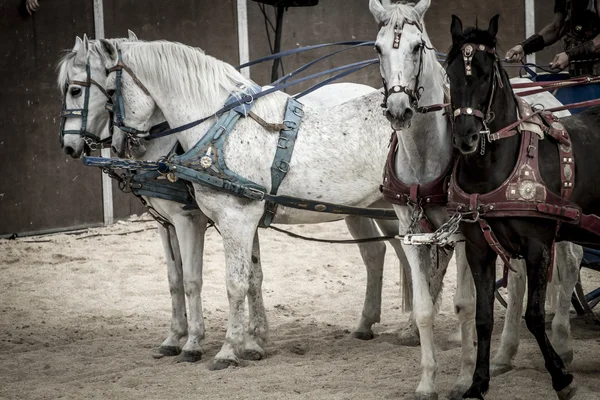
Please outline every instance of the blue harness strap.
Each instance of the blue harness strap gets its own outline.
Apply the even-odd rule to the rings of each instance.
[[[172,201],[183,204],[189,208],[198,208],[194,198],[191,194],[187,184],[181,180],[174,182],[169,181],[166,176],[161,174],[157,171],[148,171],[140,173],[133,174],[130,185],[132,192],[136,195],[157,198]]]
[[[290,163],[304,112],[302,104],[293,98],[289,98],[286,107],[283,124],[287,126],[287,129],[282,129],[278,138],[276,151],[271,169],[271,186],[270,195],[276,195],[279,187],[290,169]],[[267,227],[271,224],[277,208],[277,203],[270,201],[266,201],[265,210],[265,214],[261,222],[262,226]]]

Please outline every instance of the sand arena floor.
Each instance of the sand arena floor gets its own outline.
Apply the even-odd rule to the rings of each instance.
[[[364,342],[349,337],[358,320],[362,306],[366,274],[356,246],[315,244],[289,238],[272,231],[260,231],[264,282],[264,296],[271,329],[271,340],[266,360],[244,362],[244,366],[211,373],[207,367],[224,340],[228,306],[224,281],[224,259],[219,236],[212,228],[207,235],[203,296],[207,334],[203,343],[204,359],[197,364],[176,364],[170,357],[153,358],[169,327],[170,303],[164,254],[154,224],[143,217],[74,235],[62,234],[0,241],[0,398],[5,399],[168,399],[408,399],[418,384],[420,348],[400,346],[395,334],[408,317],[401,312],[398,263],[389,247],[384,280],[382,323],[376,326],[376,339]],[[556,398],[535,341],[522,323],[522,339],[515,370],[492,380],[487,400],[544,400]],[[600,399],[600,329],[577,318],[572,325],[575,359],[570,369],[584,390],[578,398],[589,400]],[[437,385],[442,399],[449,391],[458,374],[459,349],[448,345],[447,338],[457,325],[451,301],[455,285],[455,269],[453,261],[448,273],[441,311],[435,325],[438,367]],[[328,238],[349,238],[343,222],[290,227],[294,232]],[[585,286],[588,290],[600,286],[600,274],[584,272]],[[497,347],[504,311],[497,305],[493,349]],[[91,236],[135,231],[126,235]]]

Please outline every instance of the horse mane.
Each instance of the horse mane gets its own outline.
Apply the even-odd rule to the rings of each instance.
[[[155,82],[173,96],[180,96],[201,106],[214,106],[214,99],[221,97],[223,91],[230,94],[240,96],[243,85],[252,85],[253,83],[230,65],[204,53],[201,49],[192,47],[178,42],[162,41],[143,42],[137,41],[123,43],[119,46],[123,51],[125,63],[134,70],[141,82],[150,81]]]
[[[386,9],[388,11],[386,25],[381,28],[384,29],[394,29],[395,26],[402,26],[406,20],[411,21],[419,21],[419,16],[414,9],[415,3],[406,1],[395,3],[390,4]]]
[[[67,49],[63,49],[63,54],[57,63],[56,68],[58,75],[57,84],[61,95],[64,95],[64,85],[70,81],[69,71],[74,65],[77,52]],[[99,41],[95,40],[89,40],[89,51],[103,58],[103,52],[98,50]],[[115,39],[110,39],[111,42],[116,45],[130,40],[126,38],[117,38]],[[82,69],[86,65],[81,65]]]

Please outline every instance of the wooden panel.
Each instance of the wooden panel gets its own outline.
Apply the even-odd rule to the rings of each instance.
[[[76,34],[93,31],[92,1],[54,0],[40,3],[40,9],[34,16],[23,20],[17,13],[18,1],[0,1],[0,55],[0,70],[3,76],[0,98],[0,170],[2,174],[0,181],[0,234],[35,231],[102,222],[102,203],[99,171],[82,166],[80,161],[72,160],[63,154],[58,142],[60,95],[57,87],[55,66],[60,56],[60,49],[72,48]]]

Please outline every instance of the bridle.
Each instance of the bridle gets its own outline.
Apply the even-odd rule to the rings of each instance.
[[[492,86],[486,109],[480,110],[474,107],[461,107],[454,109],[453,113],[454,121],[461,115],[476,117],[481,120],[483,125],[483,130],[479,131],[482,136],[481,149],[480,153],[483,155],[485,152],[485,139],[489,136],[490,132],[488,125],[494,120],[495,114],[491,111],[492,105],[497,87],[502,88],[504,87],[500,73],[499,58],[494,47],[487,46],[482,44],[477,45],[472,43],[466,43],[462,45],[461,50],[465,67],[465,72],[466,76],[472,76],[472,61],[474,54],[478,51],[484,52],[494,56],[494,69],[492,81]]]
[[[95,134],[87,131],[87,125],[90,91],[91,85],[94,85],[102,92],[110,103],[111,97],[104,87],[91,78],[91,70],[89,62],[86,65],[86,81],[80,81],[72,80],[65,83],[63,102],[62,109],[60,114],[61,122],[59,135],[61,147],[64,147],[64,139],[65,135],[79,135],[90,149],[93,150],[104,147],[104,145],[112,140],[112,133],[109,137],[102,139]],[[83,108],[77,109],[67,109],[66,102],[68,88],[72,84],[78,85],[84,88],[84,103]],[[65,130],[65,124],[68,118],[81,118],[81,126],[79,130]]]
[[[114,125],[126,134],[129,140],[138,140],[137,135],[145,135],[151,132],[154,127],[148,130],[140,130],[125,125],[125,110],[122,92],[122,76],[123,70],[127,72],[133,80],[138,86],[147,96],[151,97],[150,92],[136,76],[134,72],[122,62],[121,50],[118,50],[117,64],[107,70],[107,74],[114,72],[116,72],[115,92],[112,100],[106,104],[106,109],[114,113]]]
[[[382,105],[383,109],[387,107],[387,101],[390,95],[400,93],[405,93],[409,98],[411,105],[415,110],[419,109],[418,104],[424,89],[419,83],[421,74],[423,69],[423,58],[425,50],[433,50],[433,47],[427,46],[426,42],[422,40],[420,47],[419,65],[414,87],[412,89],[405,85],[395,85],[389,88],[387,82],[383,75],[381,76],[384,88],[384,99]],[[400,43],[401,35],[405,25],[414,25],[423,34],[423,26],[417,21],[404,20],[402,26],[394,25],[394,37],[393,48],[398,50]],[[379,29],[385,26],[389,23],[389,20],[385,20],[379,23]]]

